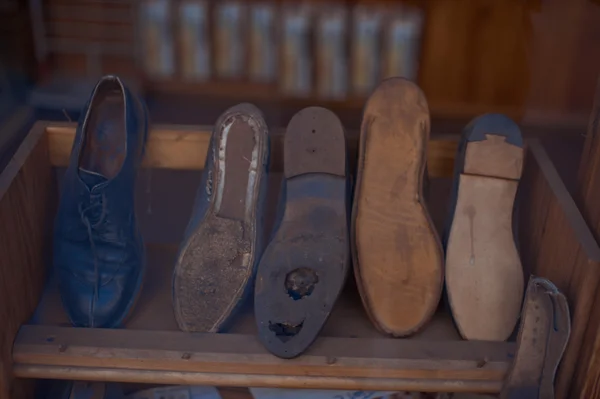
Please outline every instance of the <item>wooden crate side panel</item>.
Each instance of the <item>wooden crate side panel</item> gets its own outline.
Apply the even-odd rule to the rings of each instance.
[[[594,301],[591,305],[587,315],[587,327],[581,343],[581,347],[571,384],[571,397],[578,398],[600,398],[600,341],[598,338],[598,331],[600,327],[600,312],[596,311],[600,306],[600,290],[597,290]]]
[[[0,176],[0,256],[0,304],[0,318],[2,325],[0,332],[0,398],[4,399],[22,397],[30,388],[30,382],[14,380],[12,372],[12,344],[20,326],[30,318],[40,298],[45,280],[46,263],[48,258],[49,230],[55,202],[54,179],[49,161],[47,142],[40,134],[38,125],[38,132],[31,132]]]
[[[573,309],[573,296],[568,293],[569,286],[573,271],[574,258],[579,247],[578,242],[570,235],[565,233],[565,227],[569,229],[568,223],[539,164],[534,155],[530,153],[522,182],[524,189],[522,204],[519,210],[523,229],[520,233],[522,257],[527,276],[531,274],[547,278],[554,282],[561,291],[568,295],[570,308]],[[566,350],[560,367],[559,378],[570,378],[576,363],[579,348],[570,340],[570,347]],[[557,392],[557,399],[566,397],[565,393]],[[560,384],[565,385],[561,380],[557,386],[562,391]]]
[[[520,253],[526,277],[533,274],[541,244],[542,239],[546,226],[547,216],[552,195],[551,189],[545,180],[538,165],[530,151],[527,151],[522,178],[519,187],[519,225]]]
[[[589,322],[588,320],[600,278],[600,250],[578,209],[541,144],[534,139],[530,143],[531,157],[535,162],[527,161],[524,182],[528,186],[522,199],[521,224],[525,229],[520,236],[525,261],[533,274],[548,278],[568,297],[571,312],[572,330],[570,339],[558,372],[556,387],[556,397],[563,398],[569,396],[573,377],[580,361],[583,342]]]
[[[600,398],[600,340],[598,339],[598,331],[600,328],[600,312],[594,311],[590,315],[589,322],[582,345],[582,350],[576,370],[576,374],[573,381],[572,397],[583,398]],[[600,291],[597,291],[593,307],[594,310],[600,308]]]
[[[600,198],[600,79],[596,89],[596,94],[593,108],[589,122],[585,144],[580,163],[578,176],[579,194],[576,198],[580,209],[597,240],[600,239],[600,209],[598,205]],[[600,339],[599,335],[600,325],[600,292],[596,295],[594,305],[590,307],[589,320],[586,333],[583,339],[580,362],[574,382],[573,392],[581,397],[590,398],[600,398]]]
[[[589,121],[586,138],[581,157],[578,174],[578,180],[580,191],[578,198],[579,203],[582,213],[590,225],[597,239],[600,239],[600,230],[597,225],[600,221],[600,207],[597,206],[597,201],[600,195],[600,99],[600,78],[598,81],[594,105]]]
[[[578,241],[573,234],[565,233],[570,231],[569,221],[567,220],[561,207],[558,203],[555,198],[551,198],[548,205],[548,209],[536,262],[534,274],[542,276],[549,279],[557,286],[559,290],[567,295],[571,300],[571,307],[575,306],[574,300],[576,300],[577,292],[570,292],[570,284],[574,271],[577,254],[580,248]]]
[[[585,359],[590,348],[585,342],[585,337],[590,328],[591,323],[590,319],[600,276],[600,264],[589,259],[586,253],[581,248],[575,259],[572,277],[569,288],[565,293],[569,299],[571,315],[571,334],[556,380],[556,391],[557,397],[579,397],[573,394],[574,386],[573,382],[578,378],[577,373],[586,372],[587,367]]]

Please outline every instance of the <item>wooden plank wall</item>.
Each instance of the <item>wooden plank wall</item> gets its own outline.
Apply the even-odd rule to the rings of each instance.
[[[600,241],[600,102],[600,80],[596,89],[594,105],[591,115],[578,175],[578,183],[579,191],[576,197],[579,206],[596,239]],[[590,398],[600,398],[600,289],[596,295],[588,327],[583,344],[586,349],[582,355],[582,371],[574,382],[575,390],[581,397]]]
[[[520,187],[520,225],[519,233],[521,254],[526,271],[550,279],[567,296],[571,310],[572,332],[556,380],[556,398],[577,397],[592,398],[587,395],[580,396],[580,388],[571,382],[583,378],[587,375],[587,368],[589,347],[586,342],[590,315],[593,310],[600,310],[595,304],[600,278],[600,249],[577,207],[545,151],[537,140],[531,140],[529,146],[524,173]]]
[[[552,119],[553,114],[560,123],[577,123],[582,120],[572,115],[586,115],[591,105],[590,78],[600,65],[600,52],[594,52],[600,33],[600,6],[586,0],[508,1],[483,0],[431,0],[419,5],[424,9],[426,18],[422,42],[419,82],[426,94],[432,109],[440,114],[435,117],[467,118],[483,112],[504,112],[517,119],[522,117],[541,124]],[[89,59],[77,49],[86,43],[99,45],[103,53],[98,71],[140,78],[134,56],[136,0],[44,0],[47,34],[53,59],[51,69],[81,77],[89,72]],[[206,84],[166,86],[158,84],[152,90],[193,92],[207,95]],[[257,91],[254,86],[245,84],[236,88],[231,100],[252,100]],[[345,108],[360,109],[363,101],[340,102]],[[397,3],[403,0],[377,0],[385,4]],[[346,0],[350,6],[359,0]]]
[[[2,62],[4,67],[10,69],[26,74],[30,74],[34,72],[33,45],[30,26],[28,10],[24,2],[16,0],[5,0],[0,3],[0,53]]]
[[[532,2],[520,1],[460,0],[456,1],[433,0],[427,2],[419,81],[431,104],[445,108],[452,106],[468,109],[472,108],[474,112],[488,112],[492,109],[501,109],[514,117],[518,117],[524,104],[529,84],[526,48],[530,36],[528,20]]]
[[[45,15],[45,36],[50,58],[51,71],[63,75],[81,77],[111,73],[117,73],[121,76],[131,78],[137,75],[135,56],[135,1],[127,0],[118,1],[112,0],[45,0],[43,4]]]
[[[600,41],[600,4],[585,0],[544,0],[539,6],[533,9],[531,14],[532,34],[528,51],[531,80],[526,105],[524,120],[548,125],[567,124],[575,122],[582,123],[584,128],[592,107],[596,79],[600,70],[600,53],[597,48]]]
[[[49,161],[47,140],[42,125],[36,125],[17,151],[12,160],[0,174],[0,254],[0,304],[0,319],[2,323],[0,330],[0,399],[32,397],[33,381],[15,380],[12,375],[12,347],[14,338],[21,325],[29,319],[38,303],[45,281],[46,262],[49,254],[48,239],[56,200],[55,181]]]

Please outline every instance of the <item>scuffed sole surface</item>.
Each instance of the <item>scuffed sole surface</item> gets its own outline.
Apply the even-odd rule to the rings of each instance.
[[[185,331],[218,332],[227,323],[252,283],[256,253],[257,231],[257,212],[261,179],[266,178],[263,174],[262,165],[268,154],[267,131],[259,111],[254,106],[242,105],[226,111],[232,115],[225,118],[215,133],[217,137],[213,141],[215,156],[214,174],[207,184],[205,192],[210,198],[211,204],[203,220],[189,237],[180,253],[174,272],[173,291],[175,316],[180,328]]]
[[[509,119],[493,116],[478,118],[479,122],[474,124],[466,146],[464,168],[458,176],[458,193],[446,249],[446,284],[450,306],[457,326],[463,338],[474,340],[503,341],[510,337],[519,318],[524,288],[524,276],[513,233],[513,208],[523,163],[523,148],[519,145],[522,141],[517,127],[497,132],[496,125]],[[492,133],[474,134],[479,131]]]
[[[344,284],[349,262],[349,256],[347,204],[348,198],[345,170],[345,145],[343,128],[334,114],[322,108],[311,107],[301,111],[290,121],[285,138],[285,153],[286,199],[282,222],[260,261],[255,289],[255,312],[259,337],[268,350],[281,358],[292,358],[304,352],[316,338],[328,317]]]
[[[424,95],[416,85],[404,79],[396,78],[383,81],[369,99],[363,117],[353,216],[353,250],[355,275],[365,308],[375,326],[383,332],[395,336],[406,336],[419,330],[433,315],[440,299],[443,279],[443,254],[440,241],[422,197],[422,182],[425,168],[427,144],[429,135],[429,111]]]

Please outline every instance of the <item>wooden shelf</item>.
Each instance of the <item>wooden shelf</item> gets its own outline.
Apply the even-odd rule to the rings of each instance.
[[[143,291],[132,315],[123,330],[71,328],[62,307],[56,283],[52,278],[46,289],[31,324],[22,327],[13,347],[14,372],[18,377],[84,379],[152,383],[188,383],[217,385],[390,390],[421,390],[498,392],[515,350],[514,343],[469,342],[461,341],[448,314],[440,311],[421,333],[409,339],[392,339],[378,333],[366,317],[351,275],[344,292],[318,339],[306,354],[292,360],[279,359],[267,352],[258,341],[252,307],[250,303],[227,334],[191,334],[178,331],[171,306],[171,275],[177,251],[177,245],[149,245],[148,250],[148,268]]]
[[[252,305],[249,303],[226,334],[191,334],[178,331],[171,303],[171,276],[178,244],[164,244],[147,244],[148,268],[143,291],[132,315],[124,329],[112,330],[72,328],[62,307],[56,281],[51,277],[32,319],[21,328],[14,342],[12,356],[14,376],[31,378],[59,378],[147,383],[206,384],[222,386],[249,386],[375,390],[498,392],[514,355],[515,343],[467,342],[461,340],[448,314],[442,309],[420,333],[408,339],[391,339],[377,332],[365,315],[352,275],[348,276],[347,285],[318,339],[304,355],[292,360],[279,359],[267,352],[257,339]],[[152,129],[146,151],[145,167],[176,170],[202,169],[212,128],[197,126],[157,126]],[[31,131],[42,135],[50,165],[61,167],[67,164],[75,132],[75,124],[47,124],[40,121]],[[434,177],[451,176],[457,142],[455,136],[442,136],[430,142],[429,174]],[[267,206],[274,209],[281,177],[283,131],[272,130],[272,161]],[[438,204],[432,215],[439,226],[443,216],[444,200],[447,196],[449,179],[433,179],[431,187]],[[351,163],[355,159],[358,134],[350,131],[347,142]],[[266,220],[267,231],[273,220]],[[166,207],[157,212],[170,212]]]
[[[443,306],[422,332],[408,339],[392,339],[377,332],[367,318],[350,274],[344,291],[319,337],[306,353],[293,360],[279,359],[266,351],[257,338],[252,306],[248,304],[229,332],[221,334],[192,334],[178,331],[171,306],[171,275],[178,246],[177,242],[189,213],[207,148],[209,128],[198,126],[156,126],[150,133],[145,166],[164,170],[151,171],[155,186],[151,194],[149,188],[139,204],[146,205],[151,195],[154,201],[153,210],[139,223],[147,240],[147,276],[139,301],[124,329],[86,329],[70,327],[61,305],[56,283],[53,279],[47,280],[48,254],[60,175],[53,167],[64,166],[75,132],[75,124],[36,123],[0,177],[1,250],[5,267],[0,267],[0,281],[8,282],[0,292],[5,307],[0,308],[8,321],[0,332],[2,377],[18,386],[22,380],[12,378],[76,379],[140,383],[368,390],[390,390],[498,393],[515,356],[515,343],[461,341]],[[566,397],[571,388],[571,380],[585,375],[587,363],[579,364],[582,338],[596,334],[596,329],[588,327],[588,316],[597,293],[600,250],[544,149],[537,140],[530,140],[519,195],[519,236],[521,257],[526,272],[549,278],[568,296],[572,311],[572,335],[557,375],[557,397]],[[456,143],[452,137],[429,142],[429,170],[431,179],[429,207],[437,228],[442,227],[449,185]],[[266,208],[274,209],[280,175],[282,134],[277,129],[273,134],[273,162]],[[355,157],[357,135],[350,133],[347,137],[350,161]],[[165,237],[148,240],[149,232],[158,228]]]

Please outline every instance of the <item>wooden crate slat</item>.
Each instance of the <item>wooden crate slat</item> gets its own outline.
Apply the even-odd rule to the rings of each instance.
[[[453,341],[441,341],[437,342],[406,340],[346,338],[319,338],[306,354],[294,360],[280,359],[268,353],[254,336],[231,334],[195,334],[176,332],[129,330],[78,329],[65,327],[33,326],[23,326],[13,348],[13,360],[20,365],[38,365],[64,367],[91,367],[111,369],[197,373],[247,374],[296,378],[295,376],[347,378],[399,379],[410,380],[502,381],[514,354],[515,345],[511,343]]]
[[[60,367],[37,365],[25,365],[17,364],[12,368],[16,376],[24,378],[75,379],[90,381],[107,381],[124,382],[135,381],[148,384],[205,385],[247,387],[271,387],[297,389],[338,389],[342,390],[417,391],[498,393],[501,388],[502,381],[424,380],[386,379],[373,377],[367,378],[328,377],[298,376],[288,377],[248,374],[197,373],[183,372],[170,372],[146,370],[120,370],[97,368],[75,367]]]
[[[143,165],[146,167],[190,170],[203,169],[210,138],[212,127],[175,127],[167,126],[154,126],[150,133]],[[430,177],[447,177],[452,175],[454,159],[457,146],[456,136],[444,136],[430,141],[428,155],[428,169]],[[54,124],[47,129],[49,138],[51,163],[55,166],[67,166],[76,128],[76,124]],[[272,171],[282,171],[283,137],[282,131],[273,132],[272,139]],[[349,160],[352,166],[356,161],[352,154],[356,154],[358,134],[350,134],[348,140]]]

